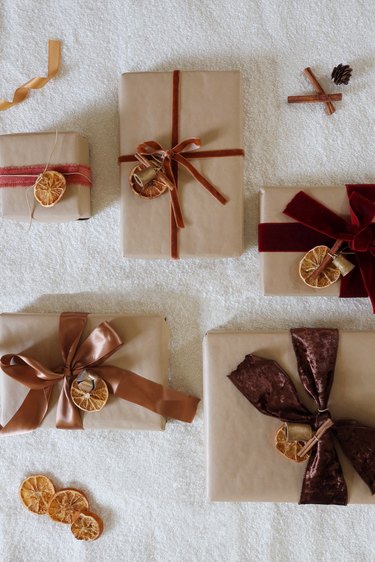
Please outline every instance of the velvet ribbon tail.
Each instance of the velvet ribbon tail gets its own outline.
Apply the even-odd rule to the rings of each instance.
[[[332,429],[338,440],[343,451],[350,461],[356,471],[370,489],[372,494],[375,494],[375,428],[366,426],[354,420],[337,420]]]

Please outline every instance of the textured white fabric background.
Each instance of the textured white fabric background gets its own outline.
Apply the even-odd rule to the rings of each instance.
[[[47,38],[60,38],[63,42],[63,65],[58,77],[19,106],[0,114],[0,133],[75,129],[89,135],[95,181],[92,221],[59,225],[33,225],[29,233],[24,225],[0,221],[1,243],[0,307],[2,311],[56,311],[75,309],[100,312],[159,313],[167,315],[171,331],[170,362],[172,386],[202,395],[201,340],[206,330],[220,326],[265,330],[304,325],[372,329],[375,325],[367,300],[265,298],[260,295],[256,232],[259,188],[265,186],[341,185],[347,182],[371,182],[375,180],[374,131],[375,48],[374,44],[375,4],[370,0],[245,0],[101,0],[2,0],[0,18],[0,94],[11,98],[14,88],[33,76],[45,75]],[[5,562],[59,561],[220,562],[359,561],[374,561],[374,507],[331,507],[260,504],[209,504],[205,499],[203,423],[202,406],[192,427],[171,421],[164,434],[108,432],[42,432],[1,440],[0,496],[2,557]],[[239,259],[146,262],[125,260],[120,253],[117,92],[120,72],[144,70],[170,70],[175,69],[240,69],[243,73],[245,128],[246,253]],[[71,539],[68,529],[27,513],[17,500],[17,487],[26,473],[52,474],[58,486],[84,486],[106,525],[105,535],[94,544],[82,544]],[[340,62],[353,64],[354,74],[334,117],[327,117],[319,105],[287,106],[286,96],[312,91],[301,71],[310,64],[327,87],[331,69]]]

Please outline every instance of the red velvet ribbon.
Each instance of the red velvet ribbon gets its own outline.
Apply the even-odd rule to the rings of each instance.
[[[8,167],[0,167],[0,188],[19,187],[28,187],[32,186],[39,175],[45,171],[45,165],[30,165],[32,166]],[[76,184],[91,187],[92,183],[91,176],[91,168],[85,165],[79,164],[66,164],[62,165],[56,164],[49,167],[47,170],[53,170],[58,172],[65,176],[67,184]]]
[[[157,155],[162,157],[163,161],[163,165],[166,175],[175,186],[176,193],[175,196],[178,197],[178,165],[183,166],[192,176],[198,182],[223,205],[227,203],[227,198],[220,193],[212,184],[209,180],[198,171],[196,167],[191,164],[188,160],[195,159],[218,157],[239,156],[244,156],[244,149],[229,149],[198,151],[201,145],[200,139],[195,137],[179,141],[179,105],[180,83],[180,71],[176,70],[173,74],[172,107],[172,116],[171,149],[164,149],[157,141],[147,141],[141,144],[137,147],[137,151],[146,156]],[[172,205],[171,206],[171,257],[175,259],[179,258],[178,245],[178,232],[179,228],[183,227],[183,218],[175,216]],[[129,162],[136,162],[137,160],[134,154],[119,156],[118,163]]]
[[[357,267],[346,276],[341,278],[340,287],[340,297],[348,298],[369,296],[375,314],[375,225],[373,221],[375,216],[375,185],[371,184],[346,185],[350,213],[350,217],[348,221],[302,191],[296,194],[283,211],[288,216],[294,219],[298,223],[259,223],[259,252],[305,252],[317,245],[326,245],[331,247],[337,239],[346,242],[349,249],[353,254],[347,256]]]
[[[316,329],[299,328],[290,330],[300,379],[305,390],[316,403],[316,413],[312,412],[304,406],[291,379],[276,361],[251,354],[247,355],[244,360],[228,377],[251,404],[263,414],[277,418],[284,422],[310,424],[315,433],[329,419],[333,422],[332,426],[322,434],[310,454],[303,480],[300,503],[305,504],[325,504],[346,505],[348,498],[347,487],[333,436],[338,440],[343,451],[359,475],[368,486],[373,495],[375,491],[375,428],[367,426],[355,420],[347,419],[332,419],[328,406],[331,389],[333,383],[339,336],[338,330],[321,328]]]
[[[48,411],[49,403],[54,385],[59,381],[63,382],[57,406],[56,427],[60,429],[83,429],[80,411],[73,402],[70,395],[70,388],[73,381],[86,369],[104,380],[113,395],[144,407],[161,415],[187,422],[192,422],[200,399],[163,386],[128,370],[106,364],[106,360],[123,346],[123,342],[111,325],[105,322],[96,327],[85,340],[81,341],[82,334],[87,320],[87,313],[62,313],[60,317],[59,334],[63,366],[56,372],[26,354],[9,354],[1,357],[0,366],[4,373],[30,390],[18,410],[5,426],[0,428],[0,434],[8,434],[21,433],[35,429],[41,424]]]

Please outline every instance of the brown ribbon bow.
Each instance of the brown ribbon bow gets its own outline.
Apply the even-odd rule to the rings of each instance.
[[[147,141],[141,144],[137,148],[137,152],[147,156],[156,156],[162,163],[165,173],[168,178],[174,186],[174,189],[170,191],[172,202],[172,207],[175,223],[178,228],[184,228],[184,222],[179,202],[177,186],[172,169],[172,163],[175,162],[184,167],[193,177],[197,181],[223,205],[227,203],[228,199],[223,195],[189,162],[187,158],[192,157],[193,153],[201,147],[201,140],[196,137],[191,137],[180,142],[170,149],[166,151],[157,141]]]
[[[70,396],[70,386],[77,376],[87,369],[104,380],[112,394],[127,401],[137,404],[166,417],[170,417],[190,423],[195,415],[199,399],[163,386],[125,369],[103,363],[124,344],[114,329],[106,321],[96,327],[84,341],[80,342],[88,315],[84,313],[67,313],[61,314],[59,330],[60,344],[64,366],[58,372],[52,371],[31,357],[24,355],[9,354],[1,357],[0,364],[2,370],[13,379],[29,388],[29,392],[18,410],[6,425],[0,430],[1,434],[20,433],[36,429],[41,423],[47,413],[53,387],[58,381],[63,381],[57,407],[56,427],[62,429],[84,429],[79,409],[73,403]]]
[[[285,422],[310,424],[316,433],[332,417],[327,406],[333,380],[338,344],[338,329],[314,329],[302,328],[291,330],[292,341],[297,361],[299,375],[304,388],[317,404],[318,412],[312,413],[300,402],[296,389],[287,373],[274,361],[250,354],[229,376],[230,380],[251,403],[263,414],[277,418]],[[338,440],[343,451],[373,494],[375,493],[375,429],[364,425],[353,419],[333,420],[332,425],[316,439],[316,445],[312,448],[304,477],[300,499],[300,504],[327,504],[346,505],[348,497],[346,484],[333,439],[333,435]]]

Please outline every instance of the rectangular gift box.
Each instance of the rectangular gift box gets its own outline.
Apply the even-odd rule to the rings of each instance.
[[[317,408],[303,388],[297,373],[297,365],[289,332],[266,333],[213,331],[207,334],[204,340],[204,385],[207,479],[208,499],[215,501],[294,502],[299,500],[306,463],[298,463],[285,459],[276,449],[274,443],[275,432],[283,422],[260,413],[241,393],[227,377],[242,362],[246,355],[251,353],[277,361],[293,380],[301,400],[313,412]],[[373,401],[375,386],[373,367],[373,352],[375,345],[375,332],[340,332],[338,352],[333,385],[328,406],[334,418],[350,418],[375,427],[375,411]],[[348,503],[375,504],[375,498],[340,450],[339,455],[348,489]]]
[[[50,133],[28,133],[0,135],[0,169],[19,167],[19,174],[32,174],[32,166],[44,167],[49,161],[48,170],[58,170],[58,166],[80,165],[90,167],[88,139],[75,132],[57,132]],[[34,199],[33,190],[24,186],[0,187],[3,218],[29,222],[32,209],[32,219],[42,222],[63,222],[91,218],[91,186],[78,183],[71,183],[66,175],[68,181],[65,193],[60,201],[52,207],[44,208]],[[3,174],[10,173],[5,170]]]
[[[315,289],[305,284],[299,276],[299,263],[306,252],[270,252],[262,251],[260,255],[262,291],[264,295],[309,296],[339,296],[340,290],[340,281],[333,284],[326,288]],[[260,223],[291,223],[296,222],[282,212],[286,206],[297,193],[302,190],[312,197],[343,217],[349,217],[349,206],[347,193],[345,187],[326,187],[306,188],[269,188],[260,190]]]
[[[89,314],[83,337],[87,337],[92,330],[102,322],[108,321],[125,344],[104,363],[130,370],[150,380],[165,385],[168,378],[168,331],[165,319],[157,316],[134,316]],[[18,314],[0,314],[0,356],[12,353],[19,354],[23,352],[46,365],[53,370],[61,366],[62,361],[59,343],[59,314]],[[110,395],[107,403],[101,411],[93,413],[82,412],[84,429],[117,429],[164,430],[165,421],[163,417],[147,409],[117,397]],[[0,371],[0,407],[1,417],[0,422],[3,426],[14,414],[27,394],[28,389]],[[40,427],[45,428],[55,428],[56,406],[61,385],[55,384],[49,410]]]
[[[178,234],[179,257],[214,257],[237,256],[243,252],[243,156],[221,156],[189,160],[229,201],[223,206],[195,180],[182,166],[178,166],[178,191],[185,226]],[[239,71],[182,71],[180,75],[179,104],[179,142],[189,137],[200,137],[202,144],[201,151],[230,149],[239,149],[243,148],[241,78]],[[171,149],[173,72],[124,73],[120,79],[119,96],[120,136],[120,155],[134,155],[137,145],[153,139],[167,149]],[[132,258],[170,258],[170,198],[168,193],[151,200],[142,199],[133,192],[129,185],[129,174],[136,164],[132,162],[122,162],[121,170],[123,255]]]

